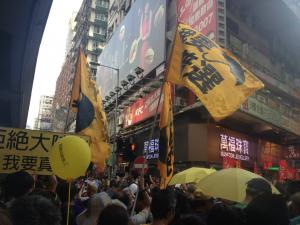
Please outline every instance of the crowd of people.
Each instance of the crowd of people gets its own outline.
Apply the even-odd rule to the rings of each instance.
[[[285,185],[280,185],[281,195],[273,194],[269,183],[262,179],[258,178],[251,180],[247,183],[245,202],[237,203],[222,199],[218,199],[197,191],[193,184],[175,185],[163,190],[159,189],[158,179],[148,175],[143,178],[134,173],[125,177],[117,177],[113,179],[101,178],[91,175],[73,182],[70,191],[70,202],[69,225],[139,225],[143,224],[160,225],[288,225],[300,225],[300,188],[297,183],[292,189]],[[68,212],[68,197],[69,183],[59,180],[54,176],[34,176],[22,171],[13,174],[9,174],[3,182],[1,188],[0,225],[66,225]]]

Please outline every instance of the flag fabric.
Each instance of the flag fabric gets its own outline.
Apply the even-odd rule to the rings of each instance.
[[[111,150],[108,142],[109,138],[108,133],[108,125],[105,113],[103,109],[102,99],[97,88],[95,82],[91,78],[89,69],[86,57],[80,48],[79,57],[77,63],[76,73],[73,85],[71,99],[72,107],[77,107],[76,128],[75,132],[80,134],[90,136],[90,144],[92,156],[92,161],[96,166],[99,171],[103,171],[105,168],[105,161],[109,158]]]
[[[218,121],[230,115],[238,109],[245,100],[257,90],[263,87],[263,83],[248,70],[240,64],[238,60],[228,51],[222,48],[202,34],[189,26],[180,23],[177,28],[172,51],[169,62],[167,80],[175,84],[184,86],[191,90],[196,95],[206,108],[214,119]]]
[[[173,175],[174,167],[174,139],[173,116],[172,106],[171,89],[171,85],[169,82],[165,82],[163,86],[163,102],[162,109],[160,115],[160,133],[159,146],[160,152],[159,156],[158,167],[160,171],[160,188],[162,189],[166,188],[167,185],[171,179]]]

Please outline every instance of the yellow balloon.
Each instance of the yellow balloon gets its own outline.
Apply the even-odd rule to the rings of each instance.
[[[65,180],[72,180],[84,175],[91,161],[91,152],[89,146],[87,142],[81,138],[76,136],[65,136],[57,141],[53,146],[49,153],[49,159],[52,170],[54,174],[61,178]]]

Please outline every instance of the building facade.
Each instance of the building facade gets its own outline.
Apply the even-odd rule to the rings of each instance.
[[[99,71],[97,75],[97,84],[101,87],[105,107],[108,113],[118,111],[117,134],[121,139],[128,139],[138,143],[139,154],[150,154],[149,158],[157,158],[157,139],[159,135],[157,127],[152,140],[148,140],[159,97],[159,87],[163,78],[174,36],[177,20],[190,25],[232,52],[252,72],[265,83],[265,88],[257,92],[249,98],[236,113],[218,123],[214,122],[204,107],[191,92],[182,87],[175,87],[174,105],[175,145],[175,160],[186,164],[197,163],[204,165],[213,164],[221,166],[238,166],[252,170],[259,169],[267,173],[270,166],[280,167],[281,161],[287,161],[290,168],[300,168],[300,75],[300,70],[296,60],[300,58],[299,31],[300,24],[299,15],[299,5],[294,4],[292,8],[288,1],[283,0],[267,1],[206,0],[200,1],[175,0],[169,1],[157,1],[156,5],[146,1],[122,1],[114,0],[109,3],[108,34],[109,42],[97,61],[104,65],[120,68],[117,81],[116,74],[104,69]],[[147,145],[153,145],[150,153],[144,151]],[[159,39],[160,33],[163,29],[163,37]],[[112,121],[111,128],[116,123]],[[236,153],[237,149],[241,154]]]
[[[39,130],[51,130],[51,116],[52,112],[53,96],[50,96],[44,95],[40,97],[39,108],[38,116],[36,121],[35,124],[36,127],[35,128]]]
[[[56,89],[54,97],[53,112],[52,118],[53,124],[53,130],[62,132],[67,131],[74,131],[75,118],[76,114],[69,109],[70,103],[70,97],[74,78],[76,70],[76,65],[79,48],[82,48],[86,55],[89,63],[96,62],[98,57],[105,45],[106,41],[106,37],[108,13],[108,0],[83,0],[82,4],[78,13],[70,19],[68,36],[66,46],[66,56],[64,64],[56,83]],[[92,75],[94,79],[98,67],[90,63],[90,67]]]

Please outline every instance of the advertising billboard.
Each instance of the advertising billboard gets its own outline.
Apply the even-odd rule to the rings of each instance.
[[[181,22],[189,25],[193,28],[199,31],[208,37],[212,40],[216,40],[217,28],[217,21],[216,0],[178,0],[177,5],[177,18],[178,22]]]
[[[133,72],[136,67],[144,68],[144,73],[145,75],[150,72],[162,63],[165,59],[165,35],[166,1],[162,0],[153,1],[149,0],[145,0],[141,1],[136,1],[133,5],[123,21],[115,31],[113,35],[99,57],[98,62],[103,65],[116,68],[119,68],[119,72],[120,80],[126,80],[127,75]],[[99,65],[97,73],[97,85],[100,87],[103,98],[105,96],[117,86],[117,71]]]
[[[160,90],[162,90],[159,88],[144,97],[139,99],[130,106],[125,109],[124,112],[124,128],[126,128],[137,123],[142,121],[155,115],[157,106],[159,101]],[[159,107],[158,112],[160,112],[161,111],[162,103],[163,96],[162,96]]]

